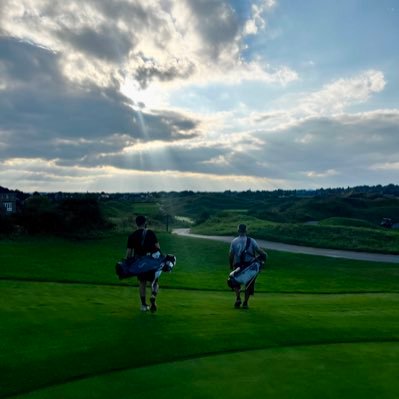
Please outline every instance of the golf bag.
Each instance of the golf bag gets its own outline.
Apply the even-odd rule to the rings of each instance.
[[[116,263],[115,270],[120,280],[123,279],[134,276],[138,276],[139,274],[151,271],[155,271],[156,276],[158,279],[162,272],[170,272],[176,264],[176,257],[173,255],[161,255],[160,252],[156,252],[156,253],[138,258],[134,258],[124,259]]]
[[[242,265],[238,267],[230,273],[227,281],[227,285],[232,289],[237,288],[243,285],[246,287],[250,285],[254,280],[260,272],[263,267],[263,262],[260,257],[256,257],[250,264],[246,265]]]

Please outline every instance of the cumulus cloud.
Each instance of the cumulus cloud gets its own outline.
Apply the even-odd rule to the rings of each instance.
[[[121,85],[128,80],[134,80],[139,88],[146,89],[153,81],[170,82],[192,78],[200,82],[219,80],[233,84],[240,80],[260,80],[285,84],[298,78],[296,73],[288,68],[272,68],[253,61],[246,64],[240,57],[242,28],[235,12],[226,0],[180,1],[156,1],[120,0],[116,2],[86,0],[65,2],[60,0],[20,1],[8,0],[2,3],[0,24],[2,28],[0,74],[0,90],[5,91],[2,100],[2,121],[3,139],[10,132],[14,132],[9,147],[20,147],[15,155],[24,155],[23,145],[19,146],[18,142],[25,143],[30,140],[43,141],[38,147],[48,152],[49,157],[56,156],[57,152],[48,147],[54,138],[84,138],[87,142],[110,135],[118,137],[113,146],[136,139],[144,140],[189,138],[196,135],[198,122],[183,115],[155,110],[132,111],[131,106],[140,104],[120,93]]]
[[[257,4],[252,4],[251,9],[251,16],[246,22],[244,28],[244,35],[252,35],[258,33],[258,31],[264,29],[266,26],[266,21],[264,16],[266,12],[272,10],[276,5],[276,0],[263,0]]]
[[[320,183],[333,185],[339,183],[356,184],[356,181],[375,182],[385,178],[379,169],[374,167],[372,173],[369,167],[373,164],[392,162],[396,162],[399,145],[399,138],[396,132],[399,126],[399,110],[382,110],[350,115],[344,114],[326,117],[316,117],[298,121],[285,128],[278,131],[270,132],[265,131],[256,133],[266,142],[265,146],[266,150],[265,156],[269,163],[279,166],[283,172],[283,178],[297,179],[300,175],[294,176],[297,172]]]
[[[199,121],[177,112],[165,111],[144,112],[132,108],[133,102],[120,93],[117,86],[104,88],[92,84],[78,85],[64,79],[60,70],[60,55],[44,48],[38,48],[30,44],[7,38],[0,38],[0,65],[1,81],[5,82],[0,99],[0,144],[0,156],[5,157],[41,156],[50,159],[59,158],[78,159],[92,153],[115,152],[132,143],[139,141],[162,140],[167,141],[191,138],[198,134]]]
[[[246,140],[245,135],[239,134],[240,138],[231,137],[231,142],[222,140],[211,142],[202,141],[199,137],[185,144],[176,142],[151,142],[134,144],[119,151],[98,153],[94,152],[76,162],[64,158],[50,162],[36,160],[34,165],[24,158],[20,161],[10,160],[2,166],[9,171],[33,185],[64,173],[68,176],[65,182],[70,182],[70,187],[75,187],[77,181],[84,181],[87,186],[91,184],[95,185],[108,180],[112,175],[134,180],[134,176],[144,181],[146,176],[150,181],[157,182],[163,187],[160,176],[166,176],[174,182],[174,188],[181,187],[176,182],[177,176],[187,183],[190,176],[196,176],[197,190],[206,182],[219,182],[218,190],[233,182],[234,178],[244,182],[246,176],[249,187],[273,188],[281,186],[295,188],[345,185],[368,184],[387,184],[395,178],[398,169],[397,152],[399,141],[397,130],[399,123],[399,111],[395,110],[389,111],[385,110],[358,114],[319,118],[310,118],[279,131],[253,131],[247,133],[247,141],[254,140],[247,146],[239,146]],[[6,175],[2,171],[0,178],[7,180],[11,174]],[[129,191],[128,186],[121,187],[119,191]],[[243,184],[232,186],[241,188]]]
[[[246,190],[250,188],[261,189],[274,189],[282,186],[284,182],[269,178],[257,178],[250,176],[239,175],[223,176],[186,172],[179,172],[175,170],[166,170],[161,172],[143,171],[134,171],[109,167],[85,168],[74,166],[65,166],[53,164],[40,159],[34,160],[20,159],[7,164],[0,162],[0,181],[9,187],[13,187],[13,182],[17,181],[28,191],[60,191],[59,179],[61,175],[63,180],[62,189],[68,189],[68,191],[81,191],[83,187],[90,191],[129,192],[184,190],[207,191],[217,191],[231,189],[232,185],[239,190]]]
[[[180,60],[176,58],[169,59],[167,62],[161,65],[151,60],[145,60],[138,56],[137,65],[133,74],[133,78],[138,84],[141,89],[146,89],[151,82],[155,79],[162,82],[169,81],[179,78],[188,78],[195,70],[195,64],[187,60]]]
[[[399,162],[383,162],[385,163],[380,163],[374,164],[370,166],[370,170],[380,170],[384,171],[388,170],[397,171],[399,170]]]
[[[399,139],[396,133],[399,122],[399,111],[380,111],[353,115],[342,115],[338,117],[310,118],[278,132],[256,131],[230,136],[229,140],[218,139],[209,142],[198,139],[185,144],[181,143],[157,144],[151,143],[134,145],[124,151],[85,159],[81,166],[91,166],[106,165],[122,169],[149,171],[174,170],[180,172],[205,173],[224,176],[239,175],[254,176],[260,179],[266,176],[275,179],[294,182],[306,178],[319,182],[332,182],[341,179],[354,179],[354,174],[366,180],[370,178],[370,159],[377,165],[373,169],[377,172],[387,166],[386,161],[396,162]]]
[[[202,56],[206,56],[211,59],[217,60],[221,58],[227,58],[226,55],[231,54],[227,57],[238,56],[239,48],[239,43],[240,25],[236,14],[232,8],[227,2],[210,0],[187,0],[188,7],[190,8],[190,17],[195,24],[194,28],[199,34],[205,47],[200,50]]]
[[[310,115],[323,114],[330,113],[328,114],[340,113],[349,105],[365,102],[369,99],[372,94],[380,92],[384,89],[386,83],[384,75],[381,71],[373,70],[369,70],[351,78],[342,78],[324,86],[321,90],[313,93],[304,98],[299,105],[300,111]]]
[[[284,129],[291,124],[296,125],[298,121],[317,117],[332,116],[344,113],[349,107],[363,103],[367,101],[375,94],[383,91],[386,85],[386,81],[382,71],[374,70],[367,70],[351,77],[341,78],[325,85],[321,89],[310,92],[290,95],[285,98],[280,99],[279,108],[265,112],[251,113],[249,119],[250,123],[262,125],[269,129]]]
[[[296,73],[286,67],[273,69],[256,62],[243,62],[240,56],[243,27],[235,11],[226,0],[180,1],[156,1],[120,0],[116,2],[86,0],[65,2],[60,0],[18,1],[7,0],[1,7],[0,68],[1,112],[0,119],[0,153],[2,157],[43,157],[47,159],[64,159],[70,161],[95,158],[95,154],[114,154],[138,142],[188,140],[200,135],[200,120],[176,110],[150,109],[121,93],[121,84],[127,79],[134,79],[143,90],[155,80],[163,82],[185,79],[197,74],[198,81],[216,79],[234,83],[238,80],[262,79],[268,82],[284,83],[297,79]],[[258,13],[273,4],[265,2],[259,5]]]
[[[115,32],[114,27],[109,24],[103,24],[96,28],[86,27],[76,30],[69,29],[67,28],[57,33],[61,40],[71,44],[71,46],[82,52],[94,57],[118,64],[123,61],[126,56],[134,46],[135,42],[135,37],[127,32]]]
[[[115,81],[120,83],[130,78],[135,79],[141,88],[146,88],[154,80],[165,81],[185,80],[189,77],[200,81],[213,76],[222,81],[227,72],[236,78],[243,71],[258,72],[251,78],[286,82],[298,78],[292,70],[289,79],[286,66],[281,67],[284,78],[270,72],[265,65],[255,62],[256,66],[246,64],[241,57],[245,36],[243,23],[227,0],[181,0],[177,1],[153,0],[144,2],[137,0],[119,0],[115,2],[86,0],[63,1],[43,0],[39,1],[23,0],[17,1],[7,0],[0,21],[6,35],[29,41],[46,47],[58,53],[63,74],[70,79],[79,82],[89,80],[97,85],[106,86]],[[272,6],[274,2],[266,1],[253,5],[252,13],[258,25],[263,11]]]

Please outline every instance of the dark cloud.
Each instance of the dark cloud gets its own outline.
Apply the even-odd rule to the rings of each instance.
[[[185,117],[180,114],[168,111],[158,111],[155,113],[145,113],[138,111],[133,111],[132,116],[132,123],[135,134],[134,138],[143,141],[160,140],[167,141],[175,139],[192,138],[198,135],[196,130],[199,122]]]
[[[152,61],[150,62],[148,61],[137,67],[133,75],[134,79],[138,82],[141,88],[144,89],[148,87],[149,83],[156,79],[160,81],[171,81],[177,78],[182,78],[184,79],[190,77],[194,73],[195,69],[195,65],[192,63],[182,63],[177,59],[175,59],[175,63],[172,65],[166,65],[158,64]]]
[[[77,85],[64,78],[60,71],[60,56],[46,49],[8,38],[0,38],[0,81],[5,81],[8,86],[1,92],[0,103],[0,150],[1,158],[20,156],[31,157],[78,159],[87,154],[119,151],[128,144],[139,141],[161,140],[168,141],[190,138],[197,134],[198,122],[176,113],[159,111],[152,114],[133,110],[131,101],[119,92],[117,87],[100,88],[94,85]]]
[[[129,52],[135,45],[136,40],[133,33],[120,31],[114,24],[110,25],[103,24],[95,28],[86,27],[78,30],[64,29],[57,32],[58,37],[65,41],[69,42],[74,48],[87,54],[102,59],[116,63],[120,63],[128,56]]]
[[[240,22],[238,16],[228,2],[223,0],[186,0],[193,13],[197,23],[196,27],[204,40],[204,54],[209,54],[214,60],[218,59],[221,53],[235,43],[240,30]]]
[[[90,0],[88,3],[101,14],[106,16],[108,20],[112,20],[113,23],[122,21],[128,27],[129,31],[139,33],[144,42],[147,38],[155,43],[161,50],[165,49],[165,44],[173,40],[173,36],[169,26],[165,17],[165,12],[170,14],[172,7],[169,1],[164,0],[159,2],[159,7],[152,4],[148,4],[140,0],[130,1],[119,0],[117,6],[108,0]]]
[[[115,1],[103,0],[80,0],[68,2],[68,6],[72,6],[76,5],[82,13],[92,16],[96,13],[105,16],[108,21],[120,22],[121,21],[126,22],[137,30],[142,28],[155,27],[159,25],[161,21],[158,14],[154,13],[152,8],[144,7],[146,3],[140,0],[133,1],[119,0]],[[79,23],[81,14],[74,12],[73,8],[66,7],[65,0],[49,0],[39,5],[42,14],[54,19],[58,18],[67,12],[68,20],[73,26]]]
[[[377,183],[381,177],[381,171],[370,169],[371,165],[397,161],[399,114],[376,113],[366,116],[331,118],[313,118],[278,132],[254,132],[251,136],[262,140],[264,144],[251,145],[251,139],[247,142],[247,149],[236,150],[236,144],[226,145],[216,144],[212,146],[204,144],[193,148],[175,145],[162,148],[133,152],[129,154],[115,154],[97,159],[85,159],[91,167],[100,164],[113,166],[124,169],[157,171],[162,170],[172,170],[223,175],[241,175],[282,180],[306,184],[324,185],[353,184],[361,182]],[[384,171],[384,175],[388,176],[389,172]],[[245,138],[239,145],[245,144]]]
[[[217,146],[210,147],[208,146],[202,146],[193,148],[180,146],[165,146],[165,147],[142,151],[136,151],[131,153],[104,155],[98,157],[88,158],[83,161],[82,166],[113,166],[118,168],[132,170],[151,171],[174,170],[184,172],[197,172],[212,173],[216,169],[211,165],[202,164],[202,162],[224,153],[225,150]]]
[[[22,84],[27,85],[33,85],[37,88],[41,87],[45,88],[49,85],[59,87],[62,83],[62,78],[58,68],[59,57],[53,52],[13,38],[5,37],[0,37],[0,61],[2,77],[7,83],[11,87]]]
[[[119,0],[116,7],[115,3],[108,0],[91,0],[87,2],[110,20],[117,21],[125,21],[130,26],[137,30],[148,29],[155,29],[164,23],[161,17],[151,9],[145,6],[145,2],[141,1],[129,1]]]
[[[142,89],[146,88],[153,80],[172,81],[176,79],[187,79],[203,66],[209,69],[209,64],[216,64],[220,61],[225,62],[231,66],[237,61],[240,39],[241,21],[227,0],[185,0],[184,6],[191,10],[190,26],[182,29],[179,15],[173,15],[174,7],[171,1],[161,0],[157,3],[134,0],[120,0],[113,2],[106,0],[87,0],[67,2],[60,0],[47,0],[36,4],[32,3],[21,7],[26,10],[15,23],[23,23],[31,27],[33,40],[44,41],[48,45],[58,49],[70,75],[74,78],[73,69],[81,67],[86,73],[86,79],[91,80],[113,78],[108,75],[131,77],[136,79]],[[185,42],[193,34],[196,44],[192,48]],[[187,52],[174,51],[179,43],[187,48]],[[98,72],[91,77],[89,71],[95,67]],[[13,35],[11,25],[7,25],[8,35]]]
[[[394,162],[397,157],[397,150],[399,146],[399,137],[397,133],[399,126],[399,113],[376,112],[368,115],[343,116],[334,118],[312,118],[278,132],[258,132],[253,135],[264,140],[263,161],[268,165],[276,170],[272,175],[289,180],[295,180],[300,179],[309,173],[313,174],[315,182],[332,182],[331,184],[350,180],[367,181],[372,173],[369,167],[376,163],[387,162]],[[260,166],[257,175],[261,175],[263,171]],[[374,182],[378,182],[377,178]]]
[[[104,154],[98,156],[86,157],[79,162],[80,166],[86,167],[111,166],[122,169],[144,171],[155,171],[172,170],[182,172],[200,173],[222,175],[226,176],[235,175],[251,175],[259,177],[269,176],[280,177],[284,175],[274,166],[268,167],[259,165],[259,161],[262,157],[261,150],[255,150],[247,152],[243,151],[235,151],[223,145],[217,144],[211,146],[203,144],[195,147],[177,145],[173,145],[137,150],[127,153]],[[68,159],[65,164],[69,164]]]
[[[5,4],[4,2],[0,2],[0,20],[1,22],[4,16]],[[0,36],[4,34],[4,33],[1,26],[0,27]]]

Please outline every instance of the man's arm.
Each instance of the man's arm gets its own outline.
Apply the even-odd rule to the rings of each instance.
[[[147,230],[147,235],[148,239],[147,243],[150,243],[148,244],[147,244],[151,250],[151,252],[156,252],[156,250],[160,251],[160,245],[157,237],[154,231],[150,230]]]
[[[261,260],[265,262],[267,259],[267,253],[264,251],[259,247],[258,247],[257,251],[260,255]]]
[[[229,256],[229,261],[230,269],[233,270],[234,268],[234,253],[230,251]]]
[[[254,248],[255,252],[259,254],[260,256],[261,254],[261,258],[264,262],[267,258],[267,253],[259,247],[259,246],[255,240],[253,240]]]
[[[126,259],[127,259],[131,257],[132,257],[132,255],[133,249],[131,248],[127,248],[126,253],[126,257],[125,255]]]

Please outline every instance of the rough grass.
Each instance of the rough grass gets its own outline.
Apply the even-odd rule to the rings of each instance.
[[[358,219],[339,217],[333,217],[325,219],[324,219],[319,222],[320,225],[331,226],[338,226],[359,227],[363,227],[373,229],[380,229],[380,227],[364,220]]]
[[[324,248],[345,249],[359,251],[399,254],[399,232],[392,230],[336,225],[313,225],[305,224],[277,223],[264,221],[253,217],[232,214],[226,215],[220,214],[219,216],[210,218],[205,222],[192,228],[192,232],[200,234],[223,235],[232,235],[236,234],[238,224],[244,221],[249,228],[249,234],[257,238],[286,243]]]
[[[100,203],[104,215],[114,224],[115,228],[114,230],[118,232],[127,232],[134,228],[135,224],[134,220],[136,216],[141,214],[146,216],[150,220],[150,224],[154,227],[160,228],[165,224],[160,220],[162,216],[160,212],[160,205],[155,202],[134,202],[119,200],[107,200]]]

